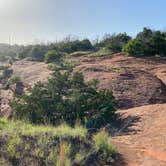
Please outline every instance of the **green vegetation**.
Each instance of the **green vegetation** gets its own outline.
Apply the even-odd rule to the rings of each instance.
[[[86,137],[87,131],[86,129],[80,126],[77,126],[73,128],[64,124],[57,127],[56,128],[52,126],[44,125],[40,125],[36,126],[30,123],[25,122],[17,120],[17,121],[14,120],[0,119],[0,127],[1,135],[9,134],[10,135],[14,134],[15,135],[19,135],[19,133],[24,136],[35,136],[44,134],[48,133],[53,136],[62,137],[74,137],[72,138],[80,137],[78,138],[83,139]]]
[[[19,59],[28,58],[29,60],[38,61],[44,61],[44,60],[48,63],[55,59],[58,57],[60,52],[62,54],[60,55],[67,54],[68,54],[79,51],[90,51],[94,49],[93,45],[91,43],[88,39],[80,40],[76,39],[72,39],[70,36],[68,37],[62,41],[46,45],[30,45],[22,47],[20,46],[21,48],[18,52],[17,50],[17,55]],[[55,53],[57,55],[54,57]],[[52,58],[52,59],[49,58],[53,57]],[[48,59],[47,57],[48,55]]]
[[[73,128],[66,125],[62,125],[58,127],[46,126],[48,125],[42,126],[38,126],[28,123],[20,121],[13,121],[5,119],[0,119],[0,141],[1,145],[0,150],[0,162],[2,166],[2,164],[11,165],[42,165],[40,166],[46,165],[55,166],[62,165],[66,166],[75,164],[78,165],[86,165],[93,164],[94,166],[101,163],[109,164],[114,161],[109,159],[115,155],[115,151],[108,148],[110,150],[102,150],[106,148],[106,147],[103,148],[102,146],[98,147],[99,143],[99,139],[103,139],[97,136],[98,134],[95,135],[94,138],[90,137],[86,129],[80,126],[76,126]],[[112,146],[108,140],[108,139],[104,137],[106,142],[105,143],[108,147]],[[96,156],[89,163],[88,159],[92,156]],[[103,135],[106,135],[105,131]]]
[[[72,74],[68,72],[63,73],[56,71],[48,81],[48,83],[44,85],[39,82],[33,88],[29,90],[29,92],[21,97],[10,102],[10,104],[13,110],[15,118],[27,120],[33,123],[38,123],[58,125],[65,122],[73,127],[75,123],[78,119],[81,124],[87,126],[88,128],[95,127],[99,127],[111,122],[115,119],[115,100],[113,96],[111,91],[107,90],[97,90],[95,85],[85,83],[83,75],[80,73],[76,73]]]
[[[79,72],[74,72],[73,68],[80,63],[73,61],[74,57],[83,56],[83,55],[97,57],[105,56],[123,51],[131,55],[140,57],[143,56],[166,56],[166,32],[154,31],[150,29],[144,28],[142,32],[138,33],[133,39],[125,33],[107,35],[101,40],[93,45],[88,39],[81,40],[68,38],[63,41],[46,45],[33,45],[8,48],[7,56],[4,51],[1,57],[5,61],[3,56],[6,55],[9,66],[0,66],[1,76],[2,81],[6,87],[10,87],[10,84],[22,83],[20,77],[11,77],[13,72],[11,67],[13,60],[25,58],[36,61],[44,61],[48,63],[48,68],[53,71],[51,76],[46,83],[37,82],[34,86],[26,89],[26,93],[22,93],[14,96],[10,103],[12,110],[12,120],[0,119],[0,146],[0,165],[22,165],[23,163],[27,165],[46,165],[67,166],[75,164],[78,165],[86,165],[93,164],[103,165],[114,162],[116,151],[110,140],[109,134],[102,130],[97,133],[90,133],[91,129],[95,131],[111,123],[112,124],[116,119],[116,102],[111,90],[97,89],[98,80],[94,80],[85,83],[83,74]],[[127,69],[128,67],[123,68],[116,67],[104,67],[98,70],[98,67],[88,70],[110,72],[114,72]]]
[[[39,45],[40,44],[36,45],[30,45],[22,47],[22,49],[18,51],[17,55],[19,59],[28,58],[33,61],[44,61],[44,56],[49,49],[51,49],[50,46],[51,45],[41,45],[43,44]]]
[[[151,29],[145,28],[144,27],[143,31],[137,34],[136,38],[130,41],[123,47],[123,51],[133,55],[134,56],[147,56],[158,55],[165,56],[166,54],[166,34],[165,32],[157,31],[152,31]]]
[[[0,61],[10,61],[11,64],[14,60],[26,58],[26,59],[34,61],[46,61],[47,63],[54,62],[58,56],[68,55],[73,57],[85,55],[94,56],[99,56],[122,52],[122,51],[134,56],[155,56],[153,55],[166,56],[166,33],[158,30],[152,30],[148,28],[144,28],[143,31],[138,33],[135,38],[131,38],[128,34],[124,33],[112,34],[106,34],[101,40],[97,40],[93,45],[89,39],[80,40],[74,37],[70,36],[61,41],[55,43],[47,44],[41,44],[24,46],[14,45],[12,46],[0,44]],[[46,58],[46,55],[51,57]],[[58,55],[54,57],[55,53]]]
[[[116,53],[121,52],[122,48],[131,38],[130,36],[129,36],[125,33],[121,33],[117,34],[113,34],[113,35],[106,34],[100,42],[96,43],[96,45],[94,46],[101,48],[106,48],[106,49],[111,51],[112,53]]]
[[[9,84],[14,84],[22,82],[21,78],[18,76],[14,76],[16,77],[11,77],[8,81]]]
[[[90,51],[94,49],[91,43],[88,39],[85,39],[81,41],[76,39],[72,39],[70,37],[66,38],[64,41],[57,43],[55,43],[53,47],[55,50],[59,50],[60,52],[71,53],[78,51]]]
[[[45,54],[45,58],[44,59],[46,63],[57,62],[61,61],[60,60],[61,57],[62,59],[62,53],[59,52],[55,50],[51,50],[49,51]]]
[[[70,54],[68,55],[72,57],[77,57],[90,54],[94,52],[92,51],[78,51],[74,52]]]
[[[113,53],[112,51],[106,48],[100,48],[99,50],[88,55],[88,56],[93,57],[102,57],[110,55],[114,54]]]
[[[108,160],[108,162],[112,162],[115,154],[116,152],[115,147],[109,142],[111,141],[109,136],[108,133],[104,132],[106,131],[102,131],[98,133],[93,136],[93,138],[95,145],[96,150],[101,152],[102,156],[99,157],[102,157],[104,160],[104,158]]]

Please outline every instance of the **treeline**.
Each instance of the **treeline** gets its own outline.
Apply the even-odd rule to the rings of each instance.
[[[155,55],[166,56],[166,32],[156,31],[150,30],[152,29],[144,28],[142,32],[138,33],[136,37],[128,42],[123,48],[122,51],[126,52],[132,55],[141,56],[153,56]]]
[[[0,46],[0,59],[5,59],[5,56],[14,58],[18,59],[27,58],[30,60],[39,61],[44,61],[45,57],[45,56],[48,52],[53,50],[61,54],[69,54],[80,51],[89,51],[96,52],[102,50],[106,50],[111,53],[125,52],[133,56],[156,56],[154,55],[165,56],[166,54],[166,32],[164,32],[157,30],[152,30],[148,28],[144,28],[143,31],[139,32],[134,38],[125,33],[114,34],[110,35],[110,34],[105,35],[102,39],[92,43],[89,39],[80,40],[75,38],[73,38],[70,36],[65,39],[62,41],[49,44],[42,44],[23,46],[19,46],[17,45],[13,46],[5,45],[2,50]]]

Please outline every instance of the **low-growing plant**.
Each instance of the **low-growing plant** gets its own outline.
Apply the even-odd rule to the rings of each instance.
[[[110,136],[103,130],[93,136],[94,143],[95,145],[96,151],[101,152],[101,157],[107,159],[108,162],[112,162],[115,154],[116,153],[116,149],[115,148],[111,143]]]
[[[11,78],[8,80],[9,85],[10,84],[14,84],[22,82],[21,78],[19,76],[16,76]]]
[[[21,140],[19,136],[18,135],[14,135],[16,136],[11,137],[8,143],[8,145],[7,149],[11,157],[19,157],[17,156],[19,152],[16,150],[18,149],[16,149],[19,144],[21,144]]]
[[[68,55],[72,57],[77,57],[90,54],[94,52],[91,51],[78,51],[74,52],[70,54]]]

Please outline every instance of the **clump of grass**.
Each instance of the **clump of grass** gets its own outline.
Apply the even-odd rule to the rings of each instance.
[[[21,138],[17,135],[12,137],[11,137],[8,142],[7,149],[11,157],[13,157],[17,155],[17,151],[16,148],[20,143],[21,145]]]
[[[95,135],[93,137],[94,142],[96,151],[100,152],[101,153],[101,157],[104,158],[106,158],[108,162],[112,162],[113,160],[113,158],[116,152],[116,149],[115,148],[111,143],[110,137],[108,133],[102,130],[102,131],[99,132]]]
[[[81,126],[76,126],[73,128],[65,124],[63,124],[57,127],[50,126],[38,125],[33,125],[29,123],[20,121],[9,120],[5,119],[0,119],[0,128],[1,134],[6,134],[6,133],[10,134],[15,133],[20,133],[21,135],[28,136],[32,136],[44,134],[48,133],[52,135],[52,136],[63,137],[76,137],[85,138],[87,133],[87,130]]]
[[[62,70],[60,71],[67,70],[71,70],[75,67],[79,65],[81,63],[79,61],[69,60],[70,59],[66,59],[62,62],[57,64],[56,63],[52,63],[48,64],[48,69],[54,71],[59,71]]]
[[[105,48],[103,48],[94,53],[90,54],[89,55],[89,56],[94,57],[100,57],[109,55],[113,54],[113,52]]]
[[[22,82],[21,78],[19,76],[16,76],[11,78],[8,80],[9,85],[10,84],[14,84]]]
[[[70,54],[69,55],[69,56],[76,57],[86,55],[93,53],[92,51],[77,51],[75,52],[74,52]]]

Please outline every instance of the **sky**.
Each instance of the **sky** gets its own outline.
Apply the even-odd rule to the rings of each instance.
[[[92,39],[101,38],[104,34],[109,33],[113,33],[126,32],[133,37],[137,32],[141,31],[143,27],[148,27],[154,29],[166,30],[166,0],[0,0],[0,43],[4,43],[19,44],[30,44],[40,42],[49,42],[60,40],[69,35],[73,35],[78,36],[81,38],[88,38]]]

